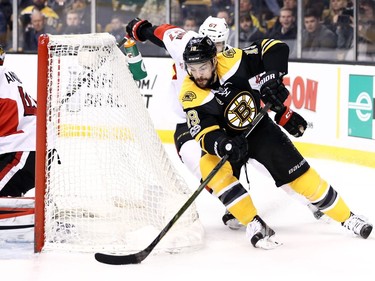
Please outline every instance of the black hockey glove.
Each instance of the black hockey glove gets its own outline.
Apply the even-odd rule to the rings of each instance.
[[[126,31],[128,35],[138,41],[140,41],[142,42],[147,40],[148,39],[143,36],[142,35],[142,29],[145,28],[150,27],[153,25],[151,23],[146,20],[138,19],[140,18],[135,18],[128,23],[126,27]]]
[[[297,113],[293,111],[288,107],[285,107],[283,111],[277,113],[274,118],[275,122],[281,126],[292,135],[295,137],[301,137],[306,129],[307,125],[307,123],[303,117]]]
[[[223,157],[224,155],[228,155],[229,157],[228,159],[230,162],[237,163],[244,159],[246,157],[248,150],[248,144],[247,140],[244,136],[240,135],[233,138],[230,138],[226,136],[219,137],[215,142],[214,144],[214,148],[215,152],[219,157]]]
[[[271,71],[266,73],[260,77],[260,84],[261,86],[260,91],[261,99],[265,104],[269,102],[272,104],[271,111],[278,112],[282,111],[284,107],[283,103],[288,98],[289,92],[283,83],[278,71]]]

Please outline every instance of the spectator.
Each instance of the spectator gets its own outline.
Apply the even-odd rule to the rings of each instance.
[[[252,0],[253,6],[253,11],[256,16],[261,19],[265,17],[278,17],[280,13],[280,1],[276,0]]]
[[[322,15],[324,10],[328,8],[328,5],[324,4],[326,3],[326,0],[305,0],[304,3],[304,10],[313,9],[317,14],[320,20],[322,19]]]
[[[213,15],[217,15],[218,12],[222,10],[227,10],[230,14],[233,10],[233,5],[232,0],[211,0],[211,4],[210,13]]]
[[[191,16],[195,17],[197,22],[197,24],[199,27],[210,14],[211,0],[182,0],[180,1],[181,5],[181,11],[184,19],[185,18]]]
[[[329,8],[324,10],[323,13],[322,18],[323,24],[333,31],[334,32],[336,32],[337,25],[339,17],[342,15],[347,6],[347,0],[330,0],[330,4]]]
[[[23,51],[26,52],[36,52],[38,47],[38,39],[40,35],[47,32],[46,30],[45,23],[45,17],[42,12],[38,10],[34,10],[31,15],[31,23],[26,29],[24,33]]]
[[[323,53],[317,53],[317,51],[323,51],[332,49],[336,48],[337,44],[337,37],[335,33],[322,24],[320,23],[320,19],[318,13],[313,9],[308,9],[304,16],[304,24],[305,28],[302,33],[302,49],[308,57],[318,56],[318,58],[325,58],[321,54]]]
[[[216,16],[217,18],[221,18],[225,19],[225,20],[228,25],[229,29],[229,33],[228,37],[227,44],[231,46],[234,46],[235,42],[234,39],[235,33],[233,24],[233,20],[230,14],[229,10],[225,9],[221,9],[223,10],[219,10]]]
[[[375,61],[375,1],[371,0],[361,0],[359,3],[358,28],[358,39],[359,43],[358,48],[359,56],[359,60],[368,60]]]
[[[124,23],[121,16],[117,14],[116,14],[114,15],[113,15],[110,23],[106,28],[106,32],[110,33],[111,34],[115,37],[116,41],[118,42],[124,38],[126,34]]]
[[[96,3],[97,11],[98,15],[100,15],[97,19],[97,23],[98,27],[100,26],[103,30],[107,30],[113,18],[114,13],[115,14],[121,17],[122,23],[127,22],[136,17],[139,16],[141,10],[146,1],[147,0],[97,0],[97,5]],[[159,5],[160,0],[153,0],[152,5]],[[163,4],[165,6],[165,0]]]
[[[2,10],[0,10],[0,44],[5,48],[7,41],[7,34],[8,28],[6,19],[4,14]]]
[[[186,31],[190,31],[191,30],[197,32],[198,32],[198,27],[197,22],[195,17],[189,16],[188,17],[184,19],[183,26],[182,28]]]
[[[290,50],[290,56],[291,58],[295,57],[295,46],[297,35],[297,27],[295,23],[295,18],[291,9],[287,8],[281,8],[280,12],[280,16],[278,17],[279,23],[272,28],[267,34],[267,37],[270,38],[279,39],[285,42],[289,46]]]
[[[225,9],[222,9],[217,11],[216,17],[220,18],[224,18],[230,28],[233,28],[233,18],[229,10]]]
[[[279,39],[284,41],[285,40],[291,40],[291,39],[295,40],[297,35],[297,28],[295,24],[295,18],[291,9],[285,8],[280,9],[279,24],[274,26],[267,34],[267,37],[270,38]]]
[[[252,10],[253,6],[251,0],[240,0],[240,13],[241,15],[247,13],[251,16],[252,23],[254,27],[258,28],[259,30],[260,31],[265,34],[266,33],[266,29],[262,26],[259,19],[254,15]]]
[[[297,22],[297,1],[295,0],[283,0],[283,6],[280,8],[288,9],[292,10],[294,18],[294,21]],[[277,17],[275,17],[266,21],[266,26],[267,30],[271,30],[273,28],[280,28],[280,23],[279,16]]]
[[[250,14],[246,13],[240,15],[240,19],[239,20],[240,24],[239,35],[239,48],[244,48],[249,46],[252,42],[265,37],[265,34],[261,32],[258,28],[253,25],[252,18]]]
[[[105,30],[105,29],[110,22],[112,17],[113,13],[120,14],[119,10],[120,6],[119,1],[115,0],[96,0],[96,7],[97,19],[96,17],[97,28],[99,28]]]
[[[72,4],[73,4],[74,0],[47,0],[47,6],[54,10],[58,15],[60,19],[63,19],[65,15],[67,9],[69,9]]]
[[[297,20],[297,0],[283,0],[283,4],[282,8],[287,8],[292,10],[295,17]]]
[[[155,24],[160,24],[165,22],[166,8],[165,1],[156,0],[146,0],[140,11],[139,15],[137,16],[140,18],[147,18]],[[180,0],[171,0],[171,8],[173,12],[174,10],[174,15],[172,16],[176,17],[176,12],[179,18],[179,21],[182,25],[182,14],[180,4]],[[178,22],[175,19],[174,22]]]
[[[158,25],[165,22],[166,8],[165,1],[157,0],[146,0],[140,11],[138,18],[148,18],[153,24]],[[164,49],[160,48],[155,49],[155,46],[151,43],[146,41],[141,44],[138,44],[139,51],[141,52],[143,56],[165,56],[166,52]],[[173,11],[173,18],[174,18],[173,22],[177,22],[182,25],[182,15],[181,8],[179,0],[171,0],[171,11]]]
[[[36,112],[37,108],[36,101],[31,98],[23,87],[22,83],[15,73],[3,65],[5,58],[5,51],[0,44],[0,108],[1,112],[0,125],[0,145],[1,149],[0,156],[0,196],[20,197],[35,186],[35,160],[36,138]]]
[[[4,49],[7,47],[7,38],[8,33],[12,28],[11,15],[12,17],[12,5],[10,1],[11,0],[0,0],[0,45],[2,45]]]
[[[82,34],[89,33],[90,31],[89,27],[86,25],[82,24],[81,12],[71,9],[73,10],[68,10],[65,16],[65,22],[61,30],[60,34]]]
[[[354,26],[353,7],[349,6],[349,2],[345,0],[336,0],[337,4],[335,4],[335,0],[332,0],[331,4],[332,10],[338,10],[335,12],[332,11],[331,15],[332,21],[327,20],[327,26],[331,28],[338,36],[337,43],[337,48],[342,49],[348,49],[352,48],[354,39]]]
[[[33,1],[31,0],[19,0],[18,3],[19,3],[18,8],[19,12],[20,11],[27,7],[31,5],[33,5]]]
[[[46,22],[46,24],[50,33],[56,34],[57,32],[60,21],[60,19],[58,15],[54,10],[47,6],[46,5],[44,0],[33,0],[33,4],[23,9],[20,14],[20,20],[22,25],[22,29],[24,32],[27,28],[31,26],[31,14],[32,14],[34,10],[38,10],[44,15]]]
[[[86,0],[74,0],[70,6],[68,8],[69,10],[73,10],[79,12],[81,21],[82,29],[87,30],[89,33],[91,30],[91,16],[90,7],[87,3]],[[98,32],[102,31],[100,26],[97,26]],[[100,16],[99,14],[98,19]]]

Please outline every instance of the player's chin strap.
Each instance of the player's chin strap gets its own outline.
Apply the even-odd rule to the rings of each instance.
[[[217,173],[225,163],[228,159],[229,155],[225,155],[220,161],[213,169],[206,178],[200,185],[198,188],[185,203],[169,222],[162,230],[156,238],[152,241],[150,245],[143,250],[137,253],[126,255],[115,255],[100,253],[95,253],[95,259],[102,263],[114,265],[137,264],[142,262],[152,251],[166,234],[183,214],[188,208],[195,200],[201,192],[208,185],[211,180]],[[244,136],[248,137],[249,135],[257,125],[263,118],[267,113],[271,106],[271,103],[267,103],[261,111],[257,114],[247,130],[244,132]]]

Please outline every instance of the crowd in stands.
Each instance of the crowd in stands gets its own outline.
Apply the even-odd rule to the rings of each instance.
[[[134,17],[146,18],[156,25],[166,21],[166,12],[165,0],[96,0],[97,17],[95,31],[92,30],[90,0],[19,0],[19,13],[17,17],[12,16],[12,0],[0,0],[0,44],[9,48],[11,37],[12,19],[17,19],[20,31],[18,40],[20,47],[18,51],[33,52],[37,51],[37,40],[40,33],[63,34],[79,34],[92,32],[109,32],[119,38],[125,33],[124,26]],[[191,29],[197,31],[202,22],[210,15],[226,19],[231,31],[229,41],[230,45],[243,48],[249,45],[254,40],[265,38],[275,38],[287,42],[291,50],[291,57],[296,56],[297,28],[297,5],[299,1],[295,0],[238,0],[239,10],[239,25],[235,27],[234,14],[235,0],[170,0],[170,22],[187,30]],[[354,43],[358,42],[358,51],[365,56],[364,59],[375,57],[375,0],[357,0],[357,25],[354,21],[353,0],[301,0],[304,5],[302,12],[302,58],[332,58],[332,52],[336,52],[336,59],[356,59],[352,52]],[[356,33],[358,38],[353,38]]]

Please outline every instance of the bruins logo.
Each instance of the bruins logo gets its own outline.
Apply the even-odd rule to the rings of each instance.
[[[192,101],[197,98],[196,94],[192,91],[189,91],[185,92],[182,98],[182,101]]]
[[[223,56],[229,58],[233,58],[236,53],[235,49],[231,48],[227,50],[223,52],[222,51]]]
[[[253,121],[257,113],[257,108],[255,100],[250,92],[246,91],[242,91],[229,103],[225,111],[225,117],[228,121],[227,123],[232,129],[237,130],[243,130],[247,128]]]

